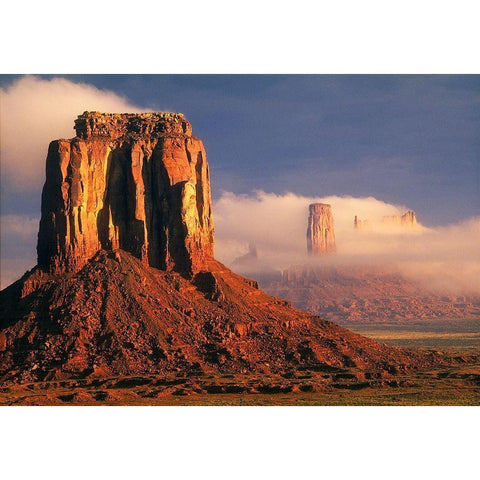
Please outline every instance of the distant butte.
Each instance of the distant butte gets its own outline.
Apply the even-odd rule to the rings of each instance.
[[[307,231],[307,250],[309,254],[315,256],[333,253],[336,251],[335,241],[334,222],[332,212],[331,205],[319,203],[309,204],[309,213]]]
[[[413,227],[417,225],[417,219],[416,212],[412,211],[407,211],[405,214],[401,215],[386,216],[382,217],[382,225],[389,225],[409,227]]]

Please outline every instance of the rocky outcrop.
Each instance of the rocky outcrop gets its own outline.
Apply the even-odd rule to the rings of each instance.
[[[382,217],[382,224],[388,226],[396,226],[409,227],[413,227],[417,225],[417,221],[416,212],[412,211],[407,211],[405,214],[401,215],[386,216]]]
[[[78,272],[51,276],[36,269],[0,293],[0,384],[88,378],[93,379],[143,375],[158,375],[162,378],[173,373],[185,377],[228,374],[257,375],[305,375],[306,371],[326,372],[336,368],[353,367],[362,371],[381,371],[394,366],[419,367],[431,361],[418,354],[380,344],[289,306],[288,302],[268,295],[259,289],[256,282],[236,275],[223,265],[215,261],[209,262],[209,271],[199,272],[192,281],[177,273],[158,270],[120,249],[116,253],[100,251]],[[38,279],[37,287],[25,296],[20,295],[24,285]]]
[[[321,255],[336,252],[335,239],[334,224],[331,206],[332,205],[317,203],[309,205],[309,212],[307,232],[307,250],[310,255]]]
[[[46,180],[42,195],[42,212],[37,250],[39,267],[50,272],[78,271],[99,249],[122,249],[145,261],[148,265],[165,270],[173,270],[190,275],[204,268],[213,255],[213,227],[208,163],[202,141],[192,135],[191,125],[182,114],[171,113],[117,114],[85,112],[75,120],[76,137],[69,140],[55,140],[49,146],[46,169]]]

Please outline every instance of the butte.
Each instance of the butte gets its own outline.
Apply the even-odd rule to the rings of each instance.
[[[434,361],[434,357],[377,343],[318,317],[293,308],[286,302],[262,292],[255,281],[237,275],[214,259],[214,232],[211,201],[209,165],[202,141],[192,135],[192,126],[180,113],[110,114],[85,111],[75,122],[76,136],[72,139],[51,141],[46,162],[46,179],[42,194],[41,217],[38,239],[38,265],[0,293],[0,383],[16,383],[150,374],[163,375],[174,372],[190,375],[209,373],[290,375],[298,371],[352,367],[361,371],[400,371],[424,366]]]

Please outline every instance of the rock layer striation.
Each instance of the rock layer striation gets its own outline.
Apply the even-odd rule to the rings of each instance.
[[[46,180],[42,195],[42,212],[37,250],[39,266],[52,273],[73,272],[80,268],[101,249],[124,249],[151,266],[165,270],[174,270],[189,275],[205,268],[206,262],[213,257],[213,245],[214,239],[208,162],[202,141],[192,135],[191,125],[180,113],[108,114],[94,112],[85,112],[75,120],[76,137],[69,140],[57,140],[50,143],[47,157]]]

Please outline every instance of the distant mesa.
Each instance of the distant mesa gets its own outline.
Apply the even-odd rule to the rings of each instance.
[[[234,268],[235,272],[239,273],[243,275],[250,276],[261,283],[270,283],[274,281],[279,281],[281,278],[281,270],[272,268],[269,264],[262,261],[258,254],[256,245],[254,243],[250,243],[248,247],[248,252],[235,258],[232,263],[232,268]]]
[[[312,265],[303,265],[291,266],[283,271],[281,279],[268,282],[264,281],[260,283],[267,293],[283,298],[291,302],[293,306],[344,326],[350,326],[355,323],[364,324],[430,321],[435,322],[441,319],[467,319],[477,322],[480,317],[480,297],[476,295],[461,296],[434,290],[404,274],[395,264],[373,264],[366,261],[342,264]]]
[[[415,227],[418,225],[416,212],[412,211],[407,211],[405,214],[401,215],[383,216],[380,222],[380,226],[394,226],[412,228],[410,227]],[[357,215],[355,215],[354,220],[354,230],[369,230],[372,226],[372,222],[368,219],[359,219]]]
[[[334,253],[336,251],[335,240],[334,223],[331,205],[321,203],[309,204],[309,212],[307,232],[307,250],[310,255],[317,256]]]
[[[382,217],[382,224],[385,225],[403,226],[408,227],[413,227],[417,225],[417,219],[416,212],[412,211],[407,211],[405,214],[401,215],[386,216]]]

